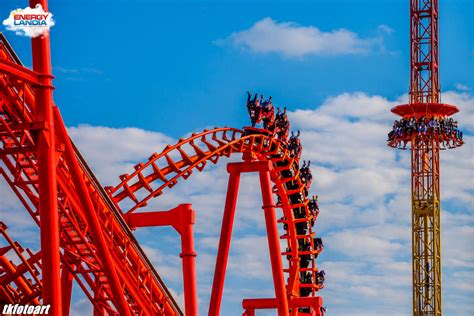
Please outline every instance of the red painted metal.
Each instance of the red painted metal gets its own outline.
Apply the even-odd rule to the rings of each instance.
[[[69,316],[70,308],[72,293],[72,289],[74,278],[73,274],[69,271],[67,267],[63,267],[61,273],[61,278],[62,302],[62,316]]]
[[[5,59],[0,59],[0,72],[8,75],[12,77],[26,82],[35,86],[43,87],[48,88],[55,88],[51,84],[42,80],[42,76],[37,72],[33,71],[18,64],[14,62],[9,61]]]
[[[225,277],[232,233],[239,187],[240,179],[240,173],[236,170],[227,169],[230,174],[224,211],[220,236],[213,283],[208,314],[210,316],[217,316],[220,312],[221,300],[224,288]]]
[[[263,298],[259,299],[243,299],[242,306],[248,315],[255,315],[255,310],[262,309],[275,309],[278,304],[278,300],[274,298]],[[289,307],[295,309],[303,307],[312,307],[313,309],[312,316],[322,316],[321,313],[320,308],[322,305],[322,299],[319,297],[297,297],[292,298],[288,301]]]
[[[194,248],[194,235],[193,231],[194,219],[194,211],[190,204],[182,204],[169,211],[136,213],[128,214],[124,217],[129,226],[133,229],[140,227],[172,226],[181,236],[181,245],[182,251],[180,255],[182,259],[183,271],[183,277],[185,300],[185,311],[186,315],[198,315],[198,303],[196,283],[195,258],[197,255]]]
[[[38,276],[41,269],[41,253],[34,253],[28,249],[23,249],[19,243],[13,241],[7,233],[7,226],[2,222],[0,222],[0,235],[6,243],[4,247],[0,247],[0,285],[0,302],[14,304],[19,302],[24,303],[39,304],[39,299],[42,293],[42,282]],[[15,264],[12,260],[14,260],[19,263]]]
[[[95,239],[95,244],[104,262],[104,271],[106,276],[109,280],[111,289],[120,315],[129,316],[130,313],[118,275],[114,261],[109,250],[109,246],[106,242],[91,198],[88,191],[83,174],[71,142],[68,136],[66,128],[61,119],[59,112],[56,107],[56,115],[58,124],[57,135],[64,142],[65,146],[64,157],[69,167],[70,175],[75,185],[77,193],[82,204],[85,215],[90,226],[91,233]]]
[[[265,160],[253,162],[249,161],[241,163],[232,163],[228,164],[227,169],[230,174],[225,208],[216,263],[213,286],[211,296],[209,311],[209,315],[219,315],[224,285],[225,276],[232,232],[238,193],[239,182],[241,173],[250,172],[258,172],[260,180],[264,214],[265,218],[267,233],[275,293],[277,300],[276,308],[279,316],[288,315],[288,302],[283,273],[283,268],[276,217],[275,216],[275,207],[273,199],[272,187],[270,179],[270,172],[273,168],[271,162]]]
[[[405,149],[409,145],[411,150],[412,230],[412,267],[413,289],[413,315],[431,315],[438,316],[442,315],[441,290],[441,224],[440,177],[439,154],[441,149],[455,148],[463,145],[462,137],[457,132],[438,129],[427,130],[425,125],[425,129],[411,129],[400,132],[387,142],[390,147]],[[410,0],[410,96],[409,103],[397,106],[391,111],[409,122],[427,122],[431,120],[443,120],[459,111],[457,106],[441,103],[441,99],[439,75],[439,56],[438,23],[439,17],[438,0]]]
[[[265,218],[269,248],[274,285],[275,294],[277,303],[278,316],[289,315],[288,301],[286,295],[284,278],[278,230],[272,191],[272,185],[270,179],[270,172],[272,168],[271,162],[267,161],[263,162],[257,162],[255,163],[259,173],[263,203],[263,207]],[[248,163],[243,163],[247,165]]]
[[[58,212],[57,177],[56,170],[57,158],[53,112],[52,73],[49,33],[32,39],[33,70],[39,74],[39,80],[42,85],[35,88],[36,111],[34,120],[38,122],[44,122],[47,127],[38,132],[36,145],[37,155],[39,202],[41,233],[42,264],[43,299],[45,304],[51,304],[49,312],[54,316],[61,316],[62,309],[60,266],[59,218]],[[48,5],[46,0],[30,0],[30,6],[34,7],[38,4],[42,5],[45,11],[48,11]]]
[[[298,158],[293,158],[289,153],[286,142],[275,138],[269,131],[256,129],[217,128],[192,135],[172,146],[167,146],[161,154],[154,153],[147,162],[137,165],[131,175],[122,175],[119,186],[103,189],[70,139],[58,108],[53,103],[49,35],[32,40],[34,70],[24,68],[5,38],[0,33],[0,173],[40,229],[41,235],[41,252],[24,256],[15,243],[10,247],[26,261],[16,267],[2,255],[0,260],[5,276],[0,281],[3,296],[13,303],[29,302],[53,304],[49,312],[54,315],[69,315],[73,281],[79,286],[93,305],[94,315],[182,315],[181,311],[133,236],[130,227],[171,225],[180,233],[181,239],[186,315],[197,315],[197,299],[193,227],[194,212],[189,204],[181,205],[171,211],[142,213],[136,212],[151,199],[159,196],[195,171],[202,171],[208,162],[215,163],[221,158],[236,153],[243,153],[244,163],[230,165],[231,173],[224,223],[219,249],[210,315],[218,315],[223,288],[240,172],[259,172],[276,299],[274,306],[280,315],[288,315],[296,299],[300,297],[303,289],[310,289],[311,299],[297,300],[306,304],[297,307],[317,308],[314,302],[323,303],[317,293],[322,286],[315,283],[305,284],[300,283],[300,272],[311,273],[314,281],[318,271],[314,258],[321,250],[314,249],[312,224],[317,217],[309,211],[307,197],[296,203],[289,198],[297,194],[303,196],[307,188],[300,178]],[[300,257],[310,255],[310,267],[300,267]],[[35,273],[35,283],[25,282],[24,272]],[[309,241],[311,248],[299,251],[299,243],[303,240]],[[280,252],[280,238],[287,242],[288,251]],[[278,235],[277,223],[282,223],[285,232],[282,236]],[[32,6],[40,2],[47,11],[46,0],[30,1]],[[277,222],[275,209],[281,209],[283,215]],[[288,266],[284,268],[281,256],[289,257]],[[293,307],[291,315],[306,314]],[[298,232],[295,228],[303,224],[308,228]],[[278,203],[274,203],[273,194],[278,195]],[[295,218],[296,213],[305,215]]]
[[[136,165],[133,173],[120,176],[121,183],[115,187],[105,188],[118,207],[127,207],[122,211],[127,214],[133,214],[146,205],[151,198],[161,196],[167,188],[172,188],[181,179],[185,180],[196,170],[201,171],[209,161],[216,164],[221,156],[227,157],[234,153],[243,153],[244,160],[268,160],[270,156],[273,167],[270,173],[271,179],[275,186],[272,192],[277,194],[280,201],[276,206],[282,209],[284,215],[278,222],[283,224],[286,232],[281,238],[287,241],[289,250],[281,254],[290,258],[288,268],[284,268],[283,272],[288,273],[286,292],[289,297],[299,297],[301,288],[310,288],[311,295],[315,296],[321,285],[313,284],[301,284],[299,279],[300,271],[310,271],[314,277],[318,271],[313,256],[321,251],[314,249],[312,238],[316,236],[310,223],[317,219],[309,211],[307,205],[308,199],[298,204],[292,204],[289,199],[290,195],[304,192],[304,185],[299,177],[299,168],[298,163],[295,159],[290,157],[285,143],[274,138],[264,130],[252,129],[251,133],[231,128],[217,128],[193,134],[188,139],[180,139],[176,145],[168,146],[160,154],[154,153],[146,162]],[[213,287],[213,293],[222,293],[225,272],[225,263],[232,230],[233,215],[229,210],[237,197],[237,185],[236,178],[231,176],[229,184],[221,236]],[[209,315],[213,315],[218,312],[220,305],[217,294],[212,294]],[[309,268],[299,268],[299,254],[312,256]],[[298,242],[303,239],[310,240],[312,250],[300,252],[298,248]],[[295,226],[308,222],[308,233],[298,236]],[[298,210],[305,212],[305,218],[295,218],[293,213]],[[290,184],[294,185],[292,190],[285,188]],[[292,174],[292,177],[284,177],[283,173]]]
[[[393,113],[406,118],[414,117],[418,119],[428,114],[432,114],[439,117],[450,116],[460,111],[456,106],[442,103],[413,103],[411,104],[407,104],[399,105],[395,107],[391,110]]]
[[[60,244],[65,254],[61,259],[62,264],[73,274],[75,280],[94,306],[94,310],[101,314],[118,315],[121,298],[126,300],[126,308],[132,313],[151,315],[157,314],[180,315],[181,311],[141,249],[118,211],[89,169],[76,149],[72,149],[79,162],[81,177],[86,183],[87,194],[91,197],[99,225],[94,224],[94,216],[86,213],[83,204],[85,200],[80,198],[79,183],[73,183],[71,171],[74,162],[65,158],[64,150],[72,151],[70,147],[66,149],[66,135],[61,135],[56,132],[58,143],[57,148],[62,154],[56,156],[58,201],[59,207]],[[38,185],[38,171],[36,150],[36,135],[48,125],[34,122],[35,104],[35,93],[29,84],[14,77],[2,74],[0,80],[0,157],[5,168],[0,168],[0,172],[36,223],[40,224]],[[4,37],[0,36],[0,59],[18,63],[19,61],[6,41]],[[119,275],[120,283],[115,291],[117,295],[113,294],[113,284],[107,274],[113,273],[110,267],[114,267]],[[110,257],[106,257],[106,252],[100,250],[99,233],[103,235],[110,250]],[[55,115],[55,127],[64,126],[59,115]],[[99,231],[93,229],[94,225],[99,227]],[[112,259],[112,264],[107,264],[108,259]],[[68,154],[69,158],[74,155]]]
[[[438,21],[438,0],[410,0],[410,34],[411,38],[410,43],[411,60],[410,73],[410,104],[439,103],[440,99],[439,68],[439,60]]]

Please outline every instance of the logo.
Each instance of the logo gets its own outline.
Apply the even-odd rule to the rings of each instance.
[[[27,7],[24,9],[18,9],[11,11],[9,17],[3,21],[3,25],[5,25],[8,30],[13,31],[18,35],[26,36],[34,38],[41,36],[48,33],[50,29],[55,23],[53,19],[52,20],[53,15],[49,12],[45,12],[40,4],[37,4],[35,8]]]
[[[7,304],[3,306],[2,316],[3,315],[31,315],[36,314],[34,315],[45,314],[49,314],[50,304],[46,305],[31,305],[25,304],[27,305],[15,304]]]

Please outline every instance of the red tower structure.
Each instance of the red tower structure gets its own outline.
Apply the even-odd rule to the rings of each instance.
[[[440,167],[439,160],[440,150],[458,147],[463,144],[462,133],[457,127],[457,122],[448,117],[458,112],[457,106],[441,103],[439,75],[438,6],[438,0],[410,0],[410,88],[409,103],[392,108],[392,112],[402,117],[400,121],[395,121],[393,130],[389,135],[388,143],[390,147],[405,149],[407,145],[411,145],[412,247],[413,315],[423,315],[438,316],[442,314],[441,267],[441,235],[440,212]]]
[[[147,161],[136,165],[133,173],[120,176],[121,183],[114,187],[102,187],[69,137],[58,108],[53,101],[53,81],[48,34],[32,39],[33,70],[24,67],[4,36],[0,33],[0,173],[34,221],[40,228],[40,250],[36,252],[24,248],[8,236],[6,223],[0,222],[0,241],[6,245],[0,248],[0,302],[4,304],[50,304],[49,315],[69,315],[73,281],[77,284],[92,304],[95,315],[183,315],[181,310],[134,237],[133,230],[145,226],[171,226],[180,234],[181,242],[186,315],[197,315],[197,298],[193,228],[195,212],[190,204],[182,204],[169,211],[141,211],[150,199],[158,197],[181,180],[187,180],[194,171],[202,171],[208,162],[216,163],[220,158],[242,153],[243,162],[228,164],[230,176],[209,312],[211,316],[219,315],[239,183],[241,173],[254,172],[259,174],[275,294],[274,298],[245,299],[242,304],[246,315],[253,315],[257,309],[277,309],[279,315],[321,315],[322,298],[317,295],[323,285],[315,260],[323,248],[313,229],[318,213],[317,204],[307,198],[310,185],[300,174],[299,155],[292,154],[287,141],[264,129],[215,128],[191,136],[165,148],[161,153],[154,153]],[[31,0],[30,5],[40,4],[47,11],[47,0]],[[287,241],[287,249],[281,252],[280,239]],[[279,237],[277,223],[282,224],[284,233]],[[282,216],[277,220],[276,210],[281,210]],[[282,256],[288,259],[287,266],[283,264]]]

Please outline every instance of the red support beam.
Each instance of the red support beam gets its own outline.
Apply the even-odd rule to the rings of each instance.
[[[62,271],[61,278],[62,300],[62,309],[63,311],[62,316],[69,316],[71,299],[72,294],[73,276],[73,275],[65,265],[64,264]]]
[[[260,298],[258,299],[244,299],[242,302],[242,306],[248,315],[255,315],[255,310],[262,309],[273,309],[277,308],[278,304],[278,300],[274,298]],[[313,310],[313,316],[321,316],[322,297],[292,297],[288,302],[290,308],[296,309],[298,308],[311,307]]]
[[[228,163],[227,170],[230,174],[225,205],[218,249],[212,289],[208,314],[210,316],[218,316],[220,313],[220,308],[224,286],[225,276],[232,233],[240,180],[240,172],[230,167]]]
[[[17,79],[28,82],[34,86],[37,86],[45,88],[54,88],[53,86],[47,84],[52,84],[52,81],[46,81],[41,78],[48,77],[53,78],[50,74],[46,74],[42,75],[30,69],[5,59],[0,59],[0,73],[4,73]]]
[[[104,272],[110,284],[111,289],[114,296],[114,302],[121,315],[130,316],[130,310],[127,302],[125,298],[122,286],[123,282],[119,281],[115,263],[108,245],[104,238],[100,224],[97,217],[97,212],[93,204],[86,185],[84,176],[82,172],[72,144],[70,140],[65,126],[60,115],[59,110],[55,107],[55,114],[58,125],[57,133],[59,138],[64,142],[65,146],[64,157],[69,168],[72,180],[73,180],[77,194],[82,202],[85,215],[91,232],[94,237],[97,248],[104,262]],[[43,226],[41,230],[43,233]]]
[[[37,158],[39,186],[39,205],[41,230],[40,237],[42,260],[43,304],[51,304],[50,315],[57,316],[61,315],[62,309],[60,266],[60,251],[59,226],[56,163],[55,128],[53,114],[53,104],[52,71],[50,51],[50,40],[49,33],[32,39],[33,70],[44,75],[39,77],[40,85],[36,87],[36,121],[45,122],[49,128],[41,130],[38,134],[37,147]],[[41,4],[44,10],[48,10],[47,0],[30,0],[31,7]]]
[[[197,255],[194,248],[194,233],[193,228],[195,216],[191,204],[180,204],[175,208],[168,211],[133,213],[127,213],[124,217],[128,225],[133,229],[139,227],[171,226],[181,235],[181,245],[182,251],[180,255],[182,259],[183,271],[183,276],[185,303],[185,314],[191,316],[198,315],[198,305],[196,281],[195,258]]]
[[[265,218],[270,255],[272,272],[273,277],[275,294],[277,299],[278,316],[288,315],[288,305],[283,272],[283,267],[277,223],[275,212],[275,206],[273,201],[272,186],[270,179],[270,171],[272,167],[272,163],[268,161],[266,166],[259,167],[259,172],[261,187],[261,191],[263,199],[263,207]]]
[[[228,163],[227,170],[230,174],[226,202],[223,218],[220,241],[218,251],[209,311],[209,316],[217,316],[220,312],[220,307],[224,286],[225,276],[229,251],[238,193],[238,189],[241,173],[255,172],[259,173],[268,241],[275,292],[277,299],[277,308],[279,316],[285,316],[289,314],[288,301],[285,286],[278,231],[272,192],[272,187],[270,179],[270,172],[272,169],[272,165],[270,161],[258,161],[254,162]]]

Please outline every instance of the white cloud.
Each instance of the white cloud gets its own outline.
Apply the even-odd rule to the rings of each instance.
[[[41,36],[49,32],[50,28],[55,25],[55,21],[53,19],[53,14],[49,12],[44,11],[41,4],[37,4],[35,8],[27,7],[24,9],[18,9],[11,11],[9,17],[2,22],[6,26],[7,30],[14,31],[16,34],[33,38]]]
[[[319,265],[327,271],[328,282],[323,295],[333,315],[361,314],[388,315],[408,315],[410,303],[411,241],[409,152],[392,150],[386,146],[386,135],[396,117],[390,113],[390,108],[406,101],[406,95],[392,101],[378,96],[370,96],[363,93],[346,93],[326,100],[323,104],[308,110],[297,110],[289,114],[293,129],[302,129],[303,157],[312,160],[315,180],[314,186],[320,196],[321,213],[317,231],[327,241],[326,253],[320,257]],[[474,182],[473,136],[466,136],[464,147],[441,152],[441,186],[443,205],[442,229],[443,233],[443,270],[444,289],[456,299],[473,296],[474,292],[465,279],[465,273],[472,274],[474,246],[473,202]],[[443,94],[443,102],[457,105],[461,112],[455,116],[467,135],[474,133],[474,97],[466,93],[448,91]],[[444,308],[447,314],[457,315],[468,309],[467,301],[462,301]],[[403,271],[393,270],[396,266],[403,267]],[[353,299],[357,295],[357,305]],[[325,262],[329,256],[331,262]]]
[[[119,172],[128,172],[133,169],[133,165],[140,161],[146,160],[154,151],[159,152],[169,143],[173,143],[173,139],[161,133],[143,130],[136,128],[122,128],[120,129],[98,126],[81,125],[76,127],[72,127],[68,129],[69,134],[74,141],[76,145],[86,158],[86,161],[90,161],[92,169],[104,185],[116,184],[118,179]]]
[[[327,286],[321,293],[332,315],[406,315],[410,313],[411,296],[410,173],[409,152],[393,150],[385,145],[386,135],[395,116],[390,113],[390,108],[407,100],[405,95],[394,101],[361,93],[347,93],[327,99],[323,104],[307,110],[298,110],[289,113],[293,128],[301,129],[304,148],[304,159],[311,159],[314,177],[313,192],[320,196],[321,213],[316,227],[318,235],[324,237],[327,248],[317,262],[327,273]],[[469,309],[468,299],[474,295],[472,284],[472,268],[474,264],[474,216],[473,201],[474,183],[473,136],[467,136],[463,148],[442,152],[442,161],[443,239],[444,291],[455,304],[445,304],[446,314],[458,315]],[[241,315],[241,298],[263,294],[272,295],[267,245],[261,208],[261,197],[254,189],[258,182],[255,176],[244,176],[242,182],[239,198],[224,305],[226,315]],[[201,314],[205,314],[210,290],[227,184],[226,160],[222,160],[217,166],[210,166],[200,173],[196,172],[192,176],[150,203],[148,210],[165,210],[183,202],[191,202],[196,212],[196,238],[198,282]],[[135,163],[146,159],[155,151],[159,153],[166,144],[176,142],[173,138],[163,134],[134,128],[117,129],[82,125],[69,128],[71,136],[101,181],[106,185],[118,183],[118,174],[131,171]],[[159,272],[175,292],[182,296],[181,277],[181,262],[178,256],[179,250],[161,249],[172,244],[179,246],[178,235],[157,234],[154,227],[137,237]],[[446,92],[443,96],[443,102],[457,104],[462,111],[456,116],[467,135],[474,133],[474,97],[468,93]],[[13,197],[0,188],[0,216],[11,216],[3,212],[10,208]],[[11,217],[15,224],[21,224],[21,217]]]
[[[343,28],[326,32],[322,31],[316,27],[312,26],[302,26],[292,22],[277,22],[267,16],[248,29],[232,33],[227,39],[215,41],[217,44],[230,43],[235,46],[250,50],[257,53],[279,53],[288,57],[298,57],[306,55],[331,55],[354,54],[366,54],[377,49],[383,49],[383,38],[379,36],[370,38],[362,38],[357,34],[349,30]],[[378,27],[380,32],[387,34],[394,31],[387,26],[383,25]]]

